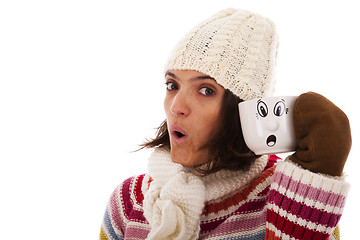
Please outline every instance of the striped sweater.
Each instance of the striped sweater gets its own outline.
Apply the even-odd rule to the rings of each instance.
[[[159,157],[153,157],[158,166],[152,169],[150,160],[149,174],[131,177],[118,186],[112,194],[108,203],[101,228],[100,239],[330,239],[338,239],[338,223],[342,214],[349,185],[341,179],[329,177],[313,173],[297,166],[289,160],[278,161],[275,155],[258,159],[247,172],[241,172],[222,171],[194,181],[188,177],[186,181],[179,180],[173,181],[175,185],[167,189],[167,185],[175,175],[184,176],[182,167],[178,167],[174,173],[173,168],[166,168],[166,164],[158,161]],[[191,185],[193,181],[195,185],[190,187],[187,194],[181,184]],[[201,209],[200,213],[193,212],[197,208]],[[200,179],[203,187],[197,185]],[[175,211],[171,210],[173,204]],[[154,194],[158,188],[158,194]],[[199,205],[195,202],[204,203]]]

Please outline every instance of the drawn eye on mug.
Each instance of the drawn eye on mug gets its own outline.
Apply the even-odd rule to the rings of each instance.
[[[277,102],[274,107],[273,111],[274,115],[278,116],[282,116],[285,111],[286,107],[285,104],[285,100],[281,99],[283,100]]]
[[[257,106],[257,110],[258,114],[262,117],[266,117],[268,114],[268,108],[265,102],[264,103],[261,99],[259,100],[258,101]]]

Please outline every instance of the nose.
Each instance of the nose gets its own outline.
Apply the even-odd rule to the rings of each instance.
[[[279,127],[279,122],[274,120],[269,120],[271,121],[268,121],[267,125],[267,129],[271,131],[276,131]]]
[[[188,102],[189,100],[185,92],[183,92],[179,91],[174,97],[172,100],[170,108],[170,112],[175,116],[188,116],[190,112],[190,106]]]

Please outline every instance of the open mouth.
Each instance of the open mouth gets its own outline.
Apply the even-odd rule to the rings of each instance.
[[[179,144],[185,142],[188,136],[185,130],[178,126],[174,126],[170,128],[171,134],[172,135],[172,139],[175,143]]]
[[[266,141],[267,145],[267,146],[272,147],[276,144],[276,136],[275,135],[271,135],[269,136],[268,137]]]
[[[176,138],[181,138],[185,136],[182,132],[176,131],[174,131],[174,134],[178,137]]]

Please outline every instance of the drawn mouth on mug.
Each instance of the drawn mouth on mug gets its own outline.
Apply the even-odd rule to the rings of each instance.
[[[269,136],[268,137],[266,141],[267,145],[267,146],[272,147],[276,144],[276,136],[275,135],[271,135]]]

